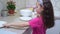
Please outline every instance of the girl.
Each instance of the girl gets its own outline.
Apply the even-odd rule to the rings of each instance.
[[[31,20],[27,22],[19,23],[15,22],[17,23],[11,23],[3,25],[6,27],[14,26],[21,27],[25,27],[29,26],[32,30],[32,34],[46,34],[46,29],[49,28],[53,27],[54,25],[54,19],[53,8],[51,3],[50,0],[38,0],[37,5],[36,3],[36,7],[37,17],[32,19],[33,20]]]

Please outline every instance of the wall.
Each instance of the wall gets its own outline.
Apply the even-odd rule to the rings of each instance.
[[[14,0],[12,1],[16,2],[16,10],[20,10],[21,8],[25,8],[26,4],[26,0]],[[10,0],[0,0],[0,1],[3,5],[3,9],[6,9],[6,2]]]
[[[6,4],[7,0],[0,0],[0,2],[2,5],[2,7],[0,8],[6,9]]]
[[[0,17],[1,15],[1,11],[5,9],[6,9],[6,0],[0,0]]]
[[[26,0],[14,0],[12,1],[16,2],[16,9],[19,10],[22,8],[25,8],[26,4]]]
[[[36,1],[38,0],[26,0],[26,7],[32,7],[36,5]]]
[[[51,1],[53,5],[54,10],[54,14],[57,18],[57,16],[60,17],[59,15],[60,13],[60,0],[51,0]],[[35,6],[36,5],[36,1],[38,0],[26,0],[26,7],[28,7]]]
[[[51,0],[52,3],[54,8],[54,13],[56,17],[58,17],[56,16],[60,17],[60,0]]]

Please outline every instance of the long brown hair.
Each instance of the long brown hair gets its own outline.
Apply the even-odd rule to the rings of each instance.
[[[54,25],[54,15],[53,8],[52,4],[50,0],[43,0],[44,11],[42,11],[43,20],[46,27],[49,28],[53,27]]]

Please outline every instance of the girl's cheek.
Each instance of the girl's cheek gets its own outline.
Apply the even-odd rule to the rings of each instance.
[[[40,9],[36,9],[36,12],[39,14],[40,13]]]

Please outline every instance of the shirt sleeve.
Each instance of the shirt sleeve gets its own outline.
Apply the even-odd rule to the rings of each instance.
[[[33,28],[39,27],[43,24],[40,22],[39,23],[40,20],[36,18],[29,21],[29,23],[30,27]]]

